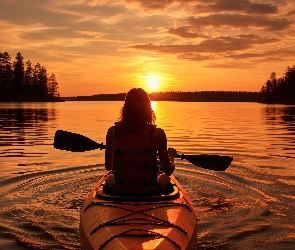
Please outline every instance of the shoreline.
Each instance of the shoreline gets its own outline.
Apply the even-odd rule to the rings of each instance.
[[[4,100],[6,101],[0,100],[0,103],[31,103],[29,102],[33,103],[34,102],[34,103],[49,102],[66,102],[63,100],[55,101],[33,101],[35,100],[28,101],[12,100]]]

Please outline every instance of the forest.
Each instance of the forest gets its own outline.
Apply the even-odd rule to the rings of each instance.
[[[58,83],[54,74],[49,75],[46,69],[38,63],[34,66],[29,59],[25,63],[24,58],[19,51],[16,56],[14,61],[12,63],[11,56],[6,52],[0,52],[0,101],[55,101],[59,100],[60,95],[58,91]]]
[[[262,96],[261,96],[263,104],[264,103],[273,104],[277,103],[284,104],[294,104],[295,102],[295,66],[294,64],[292,68],[288,66],[284,76],[280,78],[277,78],[276,73],[272,72],[270,77],[262,87],[260,93],[261,91]]]
[[[232,91],[206,91],[184,92],[179,92],[169,91],[167,92],[155,92],[149,94],[152,101],[169,101],[192,102],[258,102],[260,99],[260,92]],[[62,98],[60,99],[67,101],[124,101],[125,97],[125,93],[120,93],[116,94],[98,94],[91,96],[82,96]]]

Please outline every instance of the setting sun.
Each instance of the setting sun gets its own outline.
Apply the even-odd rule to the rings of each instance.
[[[153,74],[149,74],[144,78],[146,78],[147,86],[149,90],[154,91],[159,89],[160,83],[160,77],[157,75]]]

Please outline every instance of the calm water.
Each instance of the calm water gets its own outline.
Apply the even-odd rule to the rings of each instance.
[[[254,103],[199,103],[153,102],[158,125],[166,130],[169,146],[175,147],[179,153],[194,154],[216,154],[234,156],[234,161],[226,172],[215,172],[202,169],[180,160],[176,161],[177,167],[174,175],[188,192],[196,207],[199,216],[198,247],[203,250],[222,249],[234,250],[261,249],[295,249],[295,106],[273,105],[265,105]],[[78,228],[80,209],[86,196],[104,171],[103,160],[104,152],[99,150],[81,153],[75,153],[57,150],[52,147],[54,133],[58,128],[82,134],[98,142],[105,142],[105,132],[117,119],[122,102],[66,102],[62,103],[0,103],[0,249],[80,249]]]

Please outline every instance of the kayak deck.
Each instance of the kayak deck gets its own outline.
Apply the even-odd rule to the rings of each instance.
[[[197,237],[196,231],[197,221],[197,217],[192,203],[187,194],[173,176],[171,176],[170,191],[168,195],[151,196],[125,197],[113,196],[105,194],[105,181],[109,174],[108,172],[96,185],[86,200],[81,212],[80,223],[80,233],[82,249],[117,249],[182,249],[195,249]]]

